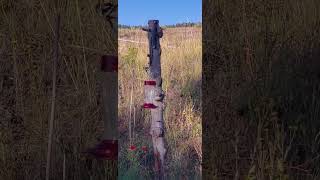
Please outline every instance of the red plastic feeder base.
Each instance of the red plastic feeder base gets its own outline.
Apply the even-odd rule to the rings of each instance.
[[[154,109],[158,107],[151,103],[144,103],[143,108],[148,109]]]
[[[86,153],[87,153],[94,156],[95,158],[105,160],[117,160],[118,158],[118,140],[104,140],[101,142],[93,148],[89,149]]]
[[[144,85],[151,85],[155,86],[156,85],[156,81],[152,80],[146,80],[145,82],[144,80]]]
[[[101,57],[101,70],[105,72],[118,72],[118,57],[116,56],[109,55],[105,55]]]

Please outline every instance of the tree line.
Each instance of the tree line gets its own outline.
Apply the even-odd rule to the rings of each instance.
[[[182,27],[198,27],[202,25],[201,22],[187,22],[185,23],[179,23],[171,25],[165,25],[161,27],[167,28]],[[126,25],[119,24],[118,27],[121,29],[128,29],[141,28],[145,26],[139,25],[134,26]]]

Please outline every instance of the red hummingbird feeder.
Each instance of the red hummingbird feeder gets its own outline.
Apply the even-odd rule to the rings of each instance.
[[[118,160],[118,152],[117,127],[117,115],[116,111],[117,101],[118,95],[115,93],[118,87],[117,86],[118,57],[110,55],[103,55],[100,60],[100,67],[102,72],[101,77],[102,75],[102,80],[103,90],[102,94],[108,94],[103,97],[103,109],[104,117],[103,115],[104,125],[104,131],[103,140],[98,144],[94,147],[87,150],[87,151],[83,152],[90,155],[98,159],[105,160]]]
[[[144,101],[143,108],[148,109],[153,109],[158,107],[153,104],[153,101],[155,97],[155,93],[156,81],[152,80],[146,80],[148,81],[144,81],[144,89],[145,97]]]

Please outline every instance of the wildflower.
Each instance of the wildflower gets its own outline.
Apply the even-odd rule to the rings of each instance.
[[[136,150],[136,146],[132,145],[129,147],[129,150],[134,151]]]
[[[146,153],[148,151],[148,147],[146,146],[142,146],[142,150]]]

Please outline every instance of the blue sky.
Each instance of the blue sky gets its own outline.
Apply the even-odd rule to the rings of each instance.
[[[118,23],[124,25],[147,25],[148,19],[158,19],[161,26],[162,25],[170,25],[183,22],[202,22],[202,0],[157,0],[159,1],[151,0],[118,0],[119,9],[118,10]]]

